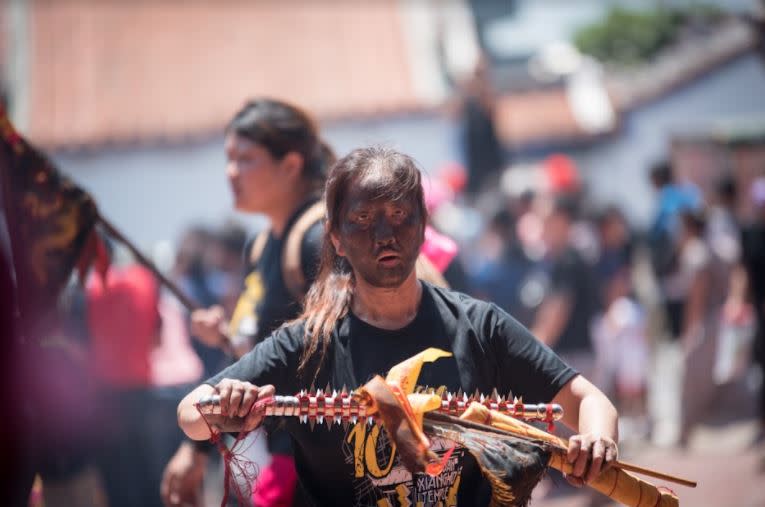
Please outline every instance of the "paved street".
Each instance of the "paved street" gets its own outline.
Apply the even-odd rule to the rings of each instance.
[[[669,486],[679,497],[681,507],[765,507],[765,439],[758,439],[758,427],[752,389],[743,380],[735,385],[719,389],[708,414],[692,433],[687,449],[680,449],[674,443],[677,439],[679,395],[678,349],[671,347],[661,350],[652,375],[653,386],[649,406],[655,422],[652,440],[623,441],[620,449],[622,460],[697,481],[699,486],[694,489],[650,479],[653,484]],[[589,498],[584,494],[561,495],[560,491],[568,488],[552,485],[553,492],[532,502],[533,507],[590,507]],[[597,505],[612,507],[617,504],[601,503]]]

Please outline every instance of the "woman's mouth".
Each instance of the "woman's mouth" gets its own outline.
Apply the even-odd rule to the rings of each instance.
[[[385,267],[393,266],[400,262],[400,255],[393,253],[385,253],[377,257],[377,262]]]

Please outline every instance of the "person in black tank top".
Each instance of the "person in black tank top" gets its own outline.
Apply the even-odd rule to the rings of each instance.
[[[238,211],[263,214],[269,219],[271,225],[248,244],[245,250],[246,273],[242,292],[232,315],[228,319],[220,305],[198,310],[191,314],[191,333],[205,345],[223,347],[238,358],[284,323],[296,317],[300,312],[303,295],[315,277],[323,231],[323,208],[317,204],[323,187],[327,167],[335,160],[331,149],[320,140],[317,126],[307,114],[295,106],[275,100],[259,98],[247,102],[227,126],[225,139],[226,171],[234,199],[234,206]],[[165,469],[161,491],[165,505],[201,505],[201,485],[211,444],[183,443]],[[273,456],[272,464],[262,471],[254,500],[258,506],[291,505],[296,482],[290,439],[281,431],[269,431],[268,436],[269,449]]]

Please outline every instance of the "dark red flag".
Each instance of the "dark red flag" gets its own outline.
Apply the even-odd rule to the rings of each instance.
[[[19,135],[9,120],[4,108],[0,107],[0,175],[4,192],[2,200],[10,233],[14,268],[22,322],[27,334],[40,338],[39,333],[52,323],[48,321],[55,313],[57,299],[76,266],[84,268],[98,258],[104,271],[105,252],[94,227],[98,219],[98,212],[94,201],[86,192],[60,173],[48,158]]]

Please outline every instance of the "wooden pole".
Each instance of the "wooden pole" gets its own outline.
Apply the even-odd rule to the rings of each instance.
[[[189,312],[201,308],[201,306],[191,299],[172,281],[159,271],[152,261],[142,254],[134,244],[112,224],[98,212],[98,220],[108,233],[111,236],[118,240],[127,247],[136,260],[152,271],[159,281],[169,289],[173,294]],[[230,337],[224,332],[220,330],[220,346],[225,353],[233,357],[238,357]]]
[[[108,234],[118,240],[129,249],[131,253],[141,264],[150,269],[162,284],[166,286],[183,305],[189,311],[193,311],[202,307],[192,300],[172,281],[159,271],[152,261],[142,254],[134,244],[99,213],[98,220],[106,230]]]

